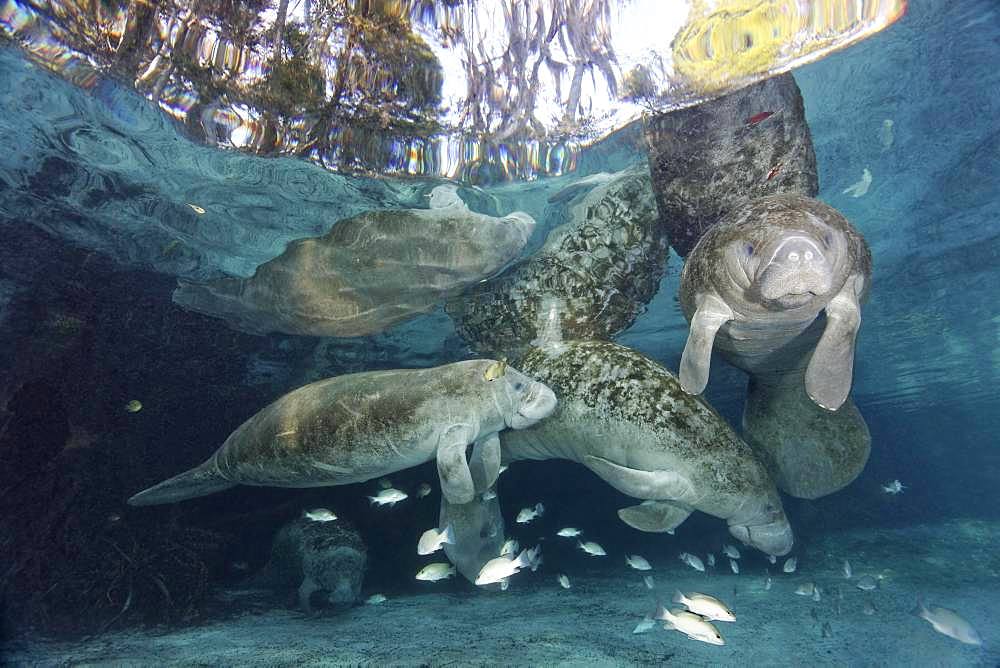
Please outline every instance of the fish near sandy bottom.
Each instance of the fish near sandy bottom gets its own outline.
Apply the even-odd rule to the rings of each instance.
[[[427,369],[376,371],[344,375],[312,383],[284,395],[239,426],[206,462],[129,498],[129,505],[150,505],[174,502],[218,492],[238,484],[283,487],[312,487],[348,484],[369,480],[436,459],[443,494],[456,503],[471,501],[476,491],[469,464],[483,472],[479,484],[483,490],[494,484],[500,468],[499,432],[507,428],[522,429],[551,414],[557,402],[551,389],[510,367],[497,380],[487,380],[486,372],[498,362],[491,360],[471,360]],[[471,462],[466,460],[466,448],[473,444]]]
[[[429,209],[374,210],[338,221],[324,236],[295,240],[278,256],[259,266],[250,278],[228,277],[201,283],[180,280],[172,300],[183,308],[226,320],[234,328],[254,334],[277,332],[300,335],[348,337],[374,334],[431,309],[446,298],[497,273],[520,255],[535,227],[534,219],[518,211],[500,219],[473,212],[460,200],[455,185],[443,185],[432,190]]]
[[[559,406],[546,420],[524,430],[504,432],[501,436],[503,461],[565,459],[585,465],[616,489],[634,498],[654,501],[619,510],[619,516],[629,525],[644,531],[668,531],[681,524],[694,509],[727,520],[732,536],[769,554],[786,555],[792,548],[793,534],[774,483],[758,456],[705,401],[682,390],[675,376],[662,366],[631,349],[610,342],[574,341],[533,348],[518,362],[559,394]]]

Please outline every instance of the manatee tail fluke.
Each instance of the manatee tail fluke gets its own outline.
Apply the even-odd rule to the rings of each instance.
[[[173,503],[210,494],[228,489],[236,485],[220,477],[210,461],[202,465],[173,477],[136,494],[129,499],[127,503],[133,506],[143,506]]]

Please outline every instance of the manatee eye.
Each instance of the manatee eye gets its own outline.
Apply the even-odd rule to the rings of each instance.
[[[788,254],[788,259],[793,262],[794,262],[798,261],[799,257],[798,253],[794,251]]]
[[[754,252],[754,248],[753,245],[748,243],[747,245],[746,243],[744,250],[746,254],[748,257],[752,257]]]
[[[813,255],[812,251],[811,251],[806,250],[804,254],[804,259],[809,260],[813,259]]]
[[[523,384],[522,382],[518,382],[514,384],[514,389],[517,391],[521,391],[523,388]]]
[[[824,242],[828,247],[831,246],[832,242],[832,234],[829,232],[827,232],[824,237]]]

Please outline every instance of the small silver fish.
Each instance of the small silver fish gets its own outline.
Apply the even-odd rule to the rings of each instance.
[[[882,486],[883,491],[888,494],[893,495],[897,495],[903,492],[907,487],[907,486],[903,484],[898,479],[889,482]]]
[[[516,518],[516,522],[524,524],[528,523],[540,516],[544,513],[544,508],[543,504],[539,502],[532,508],[528,507],[521,509]]]
[[[807,582],[799,585],[793,592],[797,595],[804,596],[808,596],[810,597],[814,595],[815,586],[813,582]]]
[[[819,602],[821,599],[821,592],[820,587],[814,586],[812,597],[813,602]]]
[[[499,556],[512,556],[517,554],[519,548],[519,544],[517,540],[513,539],[507,539],[504,543],[501,549]]]
[[[587,554],[593,556],[606,556],[607,553],[601,545],[592,541],[583,542],[578,540],[578,547]]]
[[[971,625],[955,611],[934,605],[928,607],[922,601],[918,601],[918,607],[913,613],[931,624],[935,631],[966,644],[981,646],[982,642],[981,636]]]
[[[436,562],[427,565],[420,570],[415,577],[418,580],[434,582],[449,578],[456,574],[456,569],[453,565],[446,563]]]
[[[191,203],[186,203],[197,215],[202,215],[207,211],[203,208],[195,204]]]
[[[866,591],[875,591],[878,587],[878,580],[870,575],[866,575],[859,578],[856,584],[857,588]]]
[[[389,489],[393,487],[391,480],[387,478],[383,477],[378,480],[378,485],[380,489]]]
[[[685,610],[667,610],[660,605],[654,619],[664,620],[664,628],[669,630],[674,629],[679,631],[692,639],[715,645],[724,645],[725,643],[717,628],[699,615]]]
[[[125,404],[125,411],[132,413],[136,413],[141,410],[143,406],[141,402],[137,400],[133,399]]]
[[[377,505],[381,506],[388,505],[392,507],[397,503],[409,497],[406,493],[393,488],[388,488],[380,491],[377,495],[368,497],[372,505]]]
[[[524,568],[529,567],[532,561],[532,555],[529,554],[529,550],[524,550],[515,559],[507,556],[498,557],[490,560],[482,567],[474,583],[480,586],[504,581]]]
[[[427,529],[421,536],[418,542],[417,551],[418,555],[426,555],[431,554],[439,550],[446,544],[455,544],[455,537],[452,527],[450,524],[442,530],[435,528]]]
[[[416,495],[418,499],[424,498],[430,494],[432,490],[431,486],[426,482],[420,484],[417,490]]]
[[[863,602],[862,611],[864,615],[871,616],[878,612],[872,601],[867,600]]]
[[[567,527],[559,530],[556,535],[562,537],[566,537],[568,538],[580,536],[583,532],[579,528]]]
[[[369,605],[375,605],[380,604],[386,601],[387,597],[382,594],[377,593],[370,596],[364,602]]]
[[[733,573],[738,575],[740,571],[738,563],[735,559],[731,558],[730,557],[729,561],[731,569]]]
[[[498,475],[503,473],[508,470],[509,466],[507,465],[501,465],[499,468]]]
[[[495,491],[490,489],[482,493],[481,498],[484,501],[489,501],[497,498],[497,495]]]
[[[849,580],[852,576],[852,569],[849,561],[846,558],[843,563],[842,571],[845,578]]]
[[[560,574],[556,577],[558,582],[563,589],[570,589],[571,585],[568,577],[564,574]]]
[[[710,621],[718,621],[735,622],[736,618],[732,611],[720,600],[709,595],[696,592],[685,594],[678,590],[674,593],[673,602],[685,606],[692,612],[697,614]]]
[[[651,590],[654,589],[654,580],[651,575],[643,576],[643,581],[646,587]]]
[[[712,553],[708,553],[707,556],[706,561],[708,566],[714,568],[716,563],[714,554]]]
[[[648,615],[635,626],[632,632],[634,634],[638,634],[643,633],[652,629],[655,625],[655,620]]]
[[[790,557],[785,561],[782,569],[784,573],[792,573],[796,571],[797,567],[797,557]]]
[[[317,509],[308,510],[303,512],[303,516],[310,521],[321,522],[326,522],[338,520],[338,516],[328,509],[324,508],[315,508]]]
[[[494,362],[488,366],[484,373],[484,379],[491,382],[505,375],[508,366],[506,358],[501,360]]]
[[[679,556],[679,559],[691,567],[701,572],[705,572],[705,567],[701,559],[694,555],[683,551]]]
[[[725,544],[723,548],[723,553],[731,559],[740,559],[741,555],[738,549],[734,546],[730,544]]]
[[[768,554],[767,557],[768,561],[773,565],[776,564],[777,558],[775,555]]]
[[[625,560],[627,565],[636,570],[645,571],[651,570],[652,568],[648,561],[643,557],[639,555],[628,555]]]
[[[767,576],[765,580],[764,587],[765,591],[769,591],[772,587],[773,584],[771,576]]]

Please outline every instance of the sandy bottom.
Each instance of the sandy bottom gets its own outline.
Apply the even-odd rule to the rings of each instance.
[[[474,590],[464,582],[417,583],[412,594],[392,596],[381,605],[362,605],[337,616],[309,617],[295,611],[267,609],[253,592],[223,592],[218,600],[231,611],[224,620],[180,630],[121,631],[80,643],[24,641],[2,647],[4,662],[20,665],[312,666],[317,665],[647,665],[667,663],[690,666],[748,665],[871,666],[1000,666],[1000,626],[996,610],[1000,596],[1000,525],[981,522],[953,522],[948,524],[892,530],[859,530],[828,535],[797,548],[798,571],[786,575],[757,553],[742,555],[740,575],[732,574],[727,560],[717,553],[717,567],[702,575],[676,559],[683,538],[655,542],[662,550],[645,554],[654,567],[655,590],[647,590],[640,573],[625,567],[622,554],[589,561],[583,569],[566,570],[573,587],[566,591],[556,583],[557,564],[546,562],[538,572],[515,575],[507,592]],[[710,646],[659,626],[642,634],[632,634],[637,623],[654,608],[658,597],[667,602],[675,589],[710,593],[728,603],[738,617],[735,623],[717,622],[726,646]],[[961,613],[985,640],[982,647],[969,646],[935,632],[929,624],[911,614],[918,596]],[[796,586],[813,581],[823,593],[819,602],[794,593]],[[854,585],[865,574],[881,577],[879,590],[865,593]],[[851,561],[855,577],[846,580],[841,571],[844,557]],[[765,568],[772,572],[773,588],[765,590]],[[876,607],[873,615],[863,614],[866,599]]]

